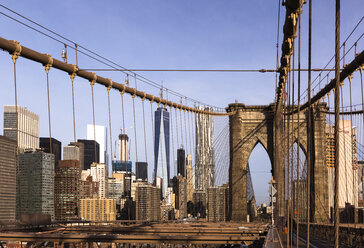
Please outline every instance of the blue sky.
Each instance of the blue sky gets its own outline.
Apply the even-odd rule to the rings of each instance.
[[[128,68],[227,69],[274,69],[276,61],[276,45],[278,1],[208,0],[163,1],[153,0],[117,1],[78,1],[2,0],[2,4],[94,51]],[[146,72],[142,75],[171,89],[198,100],[219,107],[225,107],[236,100],[249,105],[264,105],[274,101],[275,73],[194,73]],[[40,136],[48,136],[45,82],[45,71],[40,65],[20,58],[17,63],[19,92],[19,105],[27,107],[40,115]],[[62,72],[51,70],[50,75],[51,88],[52,128],[54,137],[66,144],[73,139],[70,78]],[[334,1],[324,1],[314,1],[313,12],[313,68],[323,67],[334,53]],[[20,41],[21,44],[59,59],[63,45],[30,30],[0,15],[0,36],[7,39]],[[271,176],[269,173],[254,173],[254,171],[269,171],[271,166],[267,155],[261,146],[257,146],[249,160],[258,203],[267,201],[268,182]],[[84,80],[75,78],[77,137],[86,138],[86,124],[92,122],[91,101],[89,84]],[[8,54],[1,51],[0,58],[1,105],[13,104],[12,63]],[[342,37],[346,37],[363,15],[364,4],[362,0],[342,0]],[[100,86],[95,86],[97,124],[108,125],[106,89]],[[111,95],[113,135],[115,138],[121,126],[120,95],[114,91]],[[302,38],[302,67],[307,68],[307,48],[308,4],[303,9]],[[79,68],[104,68],[106,67],[79,54]],[[119,82],[125,81],[125,76],[118,72],[100,72],[99,74]],[[131,100],[127,95],[126,127],[133,126]],[[151,127],[147,124],[148,141],[148,159],[151,166],[152,150]],[[138,89],[158,95],[158,90],[138,81]],[[137,100],[137,128],[142,131],[141,103]],[[143,137],[141,131],[138,131],[139,156],[144,157]],[[280,40],[283,36],[282,32],[285,10],[282,6],[281,11]],[[362,23],[350,41],[355,40],[364,30]],[[228,122],[226,118],[217,122],[216,129],[221,129]],[[75,63],[74,52],[69,48],[69,63]],[[147,123],[150,123],[150,106],[146,103]],[[363,49],[363,42],[358,44],[358,50]],[[134,139],[131,128],[129,136]],[[304,83],[306,76],[304,72],[302,76]],[[1,12],[10,13],[1,8]],[[1,116],[4,108],[0,107]]]

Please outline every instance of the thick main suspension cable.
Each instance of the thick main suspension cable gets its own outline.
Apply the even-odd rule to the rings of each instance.
[[[172,106],[172,107],[197,113],[212,115],[220,115],[222,116],[235,114],[235,112],[227,112],[229,113],[221,112],[207,111],[197,108],[193,108],[155,96],[151,94],[148,94],[142,91],[138,91],[137,89],[129,87],[123,84],[115,82],[111,80],[97,75],[91,72],[84,70],[79,69],[75,73],[74,68],[74,65],[66,63],[56,59],[53,59],[52,67],[61,70],[70,74],[74,73],[78,76],[85,79],[89,81],[95,80],[96,83],[118,90],[140,98],[144,98],[149,101],[153,101],[166,106]],[[45,65],[48,64],[49,55],[40,53],[24,46],[21,46],[15,41],[8,40],[0,37],[0,48],[7,51],[12,54],[17,50],[19,45],[21,47],[21,51],[18,55],[23,57]]]

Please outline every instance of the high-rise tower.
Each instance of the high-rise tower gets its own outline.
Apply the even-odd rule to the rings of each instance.
[[[4,106],[4,136],[14,140],[18,140],[18,148],[23,149],[31,148],[35,149],[39,148],[39,116],[36,114],[30,111],[25,108],[18,106],[16,111],[16,106]]]
[[[166,108],[160,107],[155,111],[155,132],[154,139],[155,137],[154,148],[154,164],[155,162],[154,174],[155,178],[162,178],[163,183],[161,187],[162,191],[162,195],[165,196],[167,192],[168,184],[170,176],[170,138],[169,113]]]
[[[196,146],[195,159],[196,163],[195,168],[195,190],[201,190],[207,194],[207,189],[214,186],[215,182],[215,172],[214,157],[213,134],[213,120],[211,115],[201,114],[196,114]],[[207,108],[199,107],[199,109],[207,111],[211,111],[211,108]]]

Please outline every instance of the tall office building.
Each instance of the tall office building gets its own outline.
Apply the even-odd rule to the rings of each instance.
[[[40,137],[39,140],[39,147],[45,151],[43,152],[50,153],[51,151],[50,147],[52,147],[52,154],[54,154],[55,160],[55,171],[58,165],[58,161],[61,160],[61,156],[62,146],[61,142],[54,138],[44,137]]]
[[[201,190],[207,194],[207,189],[214,186],[215,182],[215,172],[214,157],[213,134],[213,120],[211,115],[196,114],[196,143],[195,162],[196,160],[195,169],[195,186],[196,190]],[[211,108],[207,108],[199,107],[199,109],[207,111],[211,111]]]
[[[15,106],[4,106],[4,136],[5,136],[14,140],[18,139],[18,148],[23,149],[32,148],[34,149],[39,148],[39,116],[23,107],[18,107],[17,112]],[[18,128],[16,124],[18,121]],[[18,133],[16,130],[18,129]]]
[[[148,181],[148,166],[147,162],[136,162],[136,178],[137,180],[140,179],[144,181]]]
[[[156,187],[149,184],[141,184],[136,187],[135,199],[136,205],[136,220],[157,221],[159,221],[161,217],[160,198],[160,189]]]
[[[108,175],[107,168],[105,164],[100,164],[94,163],[91,165],[90,172],[91,176],[93,177],[93,181],[95,181],[99,183],[99,197],[102,198],[106,198],[108,194],[108,186],[107,181]]]
[[[339,144],[339,174],[341,175],[338,182],[339,194],[339,208],[345,208],[345,204],[348,203],[358,208],[358,198],[359,194],[358,190],[360,182],[358,175],[357,152],[357,143],[356,138],[357,134],[357,130],[354,126],[353,128],[350,120],[339,120],[339,135],[338,140]],[[326,125],[326,139],[327,143],[326,150],[326,159],[329,181],[328,185],[329,195],[329,206],[334,207],[334,188],[335,152],[333,144],[334,144],[334,126],[330,125]]]
[[[181,148],[177,149],[177,175],[181,175],[182,177],[186,177],[186,167],[185,162],[186,158],[185,155],[185,151],[182,146]]]
[[[179,176],[173,178],[173,191],[175,194],[175,207],[178,211],[177,217],[179,218],[183,218],[187,217],[187,182],[186,178],[185,178],[180,175],[177,175]]]
[[[209,188],[208,189],[208,221],[217,222],[222,222],[227,220],[228,216],[227,208],[228,202],[228,188],[226,187],[211,187]]]
[[[55,182],[54,192],[55,198],[54,202],[55,214],[55,220],[70,220],[74,219],[78,217],[79,202],[80,192],[80,187],[81,171],[80,162],[77,160],[60,160],[55,174]]]
[[[78,142],[70,142],[69,146],[74,146],[79,148],[79,157],[78,159],[76,158],[70,159],[72,158],[65,158],[65,157],[62,159],[67,160],[79,160],[81,168],[84,168],[84,152],[85,150],[84,143]]]
[[[83,168],[81,169],[85,170],[90,169],[92,163],[99,163],[100,159],[100,147],[98,142],[93,140],[90,140],[78,139],[76,143],[83,144]]]
[[[167,192],[168,184],[170,176],[170,136],[169,113],[166,108],[159,107],[155,112],[155,134],[154,136],[155,140],[154,145],[154,164],[155,162],[154,173],[155,179],[158,177],[163,179],[162,182],[163,184],[161,188],[163,197],[165,197]]]
[[[107,128],[104,126],[99,125],[95,125],[95,131],[94,129],[94,125],[88,123],[87,128],[87,139],[90,140],[96,140],[99,144],[99,150],[100,154],[99,159],[99,163],[108,164],[108,160],[107,141],[108,143],[107,136]]]
[[[193,177],[192,159],[192,155],[190,154],[188,154],[186,158],[186,172],[187,186],[186,191],[187,189],[187,202],[191,201],[192,203],[193,199],[194,184]]]
[[[22,153],[19,155],[18,192],[19,193],[17,211],[17,215],[24,214],[33,214],[37,213],[48,214],[54,219],[54,155],[40,151],[30,152]]]
[[[16,158],[17,154],[17,148],[16,141],[0,135],[0,180],[1,184],[0,189],[0,222],[14,221],[16,216],[16,172],[17,162]]]
[[[128,145],[129,139],[127,134],[119,134],[118,146],[119,150],[119,160],[122,161],[128,161],[129,159]]]

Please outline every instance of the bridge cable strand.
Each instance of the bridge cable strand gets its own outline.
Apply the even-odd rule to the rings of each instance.
[[[96,137],[96,133],[95,116],[95,110],[94,105],[95,107],[94,100],[94,87],[96,79],[96,75],[94,72],[94,77],[95,79],[90,81],[91,90],[92,98],[92,105],[93,121],[93,129],[94,139],[94,143],[95,159],[93,160],[97,161],[97,152]]]
[[[355,173],[357,169],[357,164],[355,160],[354,153],[354,143],[353,124],[353,120],[352,97],[352,79],[353,75],[352,74],[348,76],[349,83],[350,99],[350,122],[351,122],[350,126],[350,130],[351,138],[350,136],[351,148],[351,152],[352,166],[351,166],[353,178],[353,186],[352,191],[354,191],[353,194],[357,194],[356,191],[357,187],[355,187],[356,180],[355,179]],[[354,195],[354,205],[355,207],[357,203],[356,198]],[[355,222],[354,225],[356,226]]]
[[[185,135],[185,149],[187,155],[188,142],[188,138],[187,140],[188,137],[187,130],[186,113],[186,110],[185,109],[183,110],[184,114],[184,119]]]
[[[312,116],[311,95],[311,69],[312,55],[311,57],[312,51],[312,0],[309,0],[309,21],[308,26],[309,24],[308,31],[308,86],[307,90],[308,106],[308,111],[307,146],[307,232],[306,230],[307,237],[306,241],[307,245],[307,248],[309,248],[310,240],[310,232],[311,210],[311,175],[312,163],[311,159],[312,149],[311,151],[312,145],[312,139],[313,139],[311,131],[312,131],[312,124],[311,120]]]
[[[189,143],[190,153],[188,154],[191,154],[192,157],[192,148],[191,141],[192,143],[191,138],[191,131],[189,115],[190,115],[190,111],[188,109],[187,114],[187,123],[188,127],[187,130],[188,128]],[[185,99],[185,105],[188,105],[187,99]]]
[[[75,76],[77,75],[76,72],[78,70],[77,66],[74,66],[74,71],[71,75],[70,73],[70,77],[72,86],[72,101],[73,117],[73,124],[74,138],[74,142],[76,142],[76,133],[75,116],[75,105],[74,82]]]
[[[47,88],[47,92],[48,114],[49,134],[50,149],[50,153],[52,153],[52,147],[51,136],[52,138],[51,131],[51,117],[50,102],[49,85],[49,71],[52,66],[53,62],[53,60],[51,56],[49,54],[48,57],[49,55],[48,64],[44,65],[44,66],[46,73]]]
[[[151,100],[150,103],[151,122],[151,127],[153,143],[154,157],[154,165],[153,176],[154,176],[153,180],[155,180],[157,175],[156,176],[155,166],[156,162],[155,160],[156,156],[155,139],[155,130],[154,126],[153,111],[153,102],[155,101]]]
[[[178,150],[179,144],[179,140],[178,125],[178,119],[177,108],[175,108],[175,113],[176,119],[175,117],[176,121],[176,130],[177,142],[177,146],[176,146]]]
[[[136,162],[138,162],[138,158],[137,141],[137,133],[136,129],[137,129],[136,125],[135,110],[135,98],[136,94],[132,95],[133,111],[134,128],[134,136],[135,152],[135,156]],[[137,84],[136,77],[134,74],[135,82],[135,91],[137,88]]]
[[[146,133],[145,118],[145,106],[144,108],[145,97],[142,98],[142,103],[143,119],[143,124],[144,136],[145,156],[145,161],[148,162],[147,149]]]
[[[15,112],[16,116],[15,121],[16,128],[15,129],[16,135],[15,133],[16,149],[16,157],[15,155],[16,161],[16,175],[18,179],[19,177],[20,168],[19,165],[20,165],[19,160],[19,143],[18,138],[19,140],[18,133],[18,107],[17,86],[16,67],[16,62],[21,52],[21,47],[19,44],[19,42],[16,42],[17,46],[17,50],[12,53],[11,56],[13,63],[13,71],[14,91],[14,96]],[[16,187],[17,191],[17,194],[20,195],[20,191],[19,187]]]
[[[181,137],[181,146],[179,147],[183,147],[184,146],[183,131],[183,127],[182,129],[183,123],[182,115],[182,111],[183,110],[179,109],[180,118],[180,122],[179,122]],[[182,100],[180,100],[180,104],[182,105]]]
[[[110,145],[110,149],[111,159],[113,154],[112,140],[112,136],[111,119],[111,112],[110,95],[110,91],[112,83],[111,79],[110,81],[110,85],[107,88],[108,104],[108,109],[109,125],[109,131]],[[108,166],[107,164],[106,167]]]
[[[293,154],[294,130],[294,116],[292,116],[291,119],[291,130],[292,130],[291,134],[292,148],[290,152],[291,154],[291,181],[291,188],[290,192],[291,198],[291,214],[290,229],[291,233],[290,234],[290,247],[292,247],[293,237],[293,225],[294,213],[293,204],[294,200],[293,191],[293,172],[294,168],[293,164]],[[293,48],[292,51],[292,62],[291,60],[292,66],[292,72],[290,72],[291,76],[291,109],[293,108],[294,100],[294,85],[295,61],[295,40],[293,40],[292,43]]]
[[[362,101],[361,106],[362,104],[362,108],[363,114],[362,112],[363,122],[363,126],[364,124],[364,96],[363,83],[363,79],[362,75],[363,69],[364,66],[362,64],[359,68],[360,75],[361,81],[361,93],[362,99],[361,99]],[[364,136],[362,133],[362,141],[364,144]],[[363,132],[364,130],[364,125],[363,127]]]
[[[172,108],[170,105],[170,118],[171,128],[171,132],[172,148],[172,154],[173,164],[175,160],[175,154],[174,139],[173,123],[172,115],[173,111],[172,112]],[[177,175],[177,173],[178,172],[174,171],[174,174]]]
[[[277,22],[278,20],[277,27],[277,32],[276,49],[276,69],[278,69],[279,61],[279,38],[280,30],[279,32],[280,22],[280,10],[281,0],[278,0],[278,15]],[[275,74],[276,85],[276,89],[278,85],[278,70]]]

